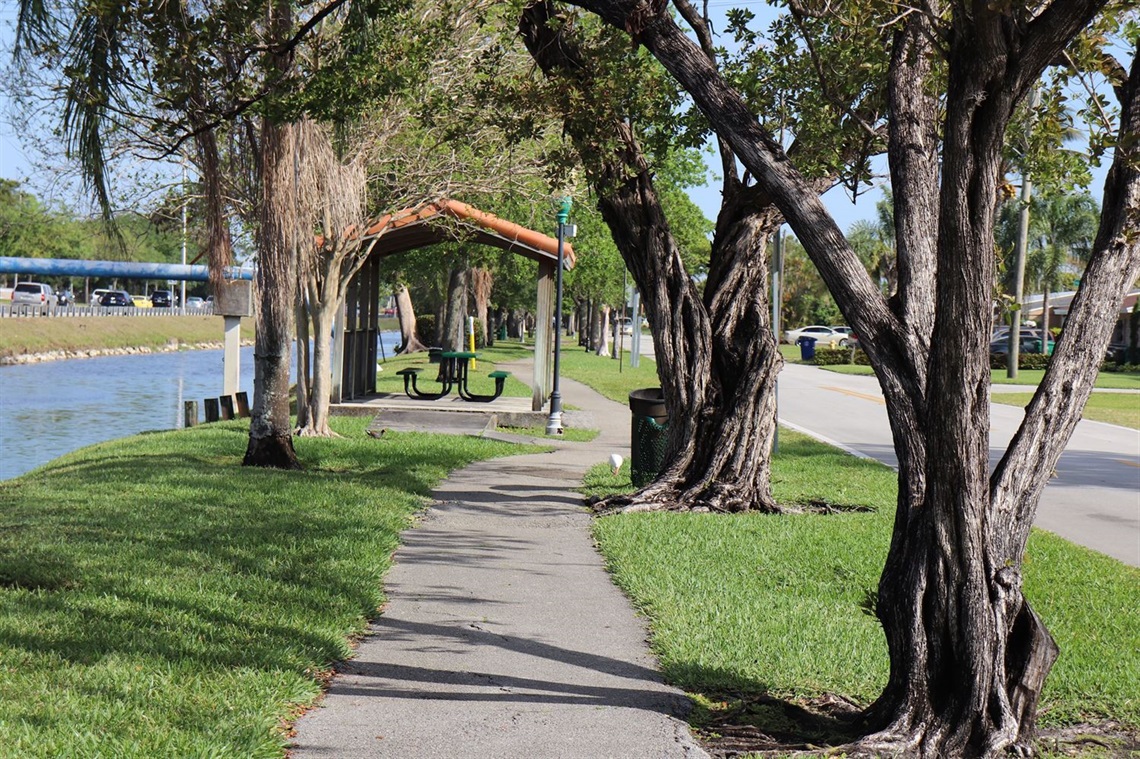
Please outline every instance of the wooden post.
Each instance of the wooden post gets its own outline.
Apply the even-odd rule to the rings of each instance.
[[[539,263],[537,285],[538,290],[535,331],[534,370],[532,388],[532,411],[540,411],[545,406],[551,390],[551,374],[553,369],[551,359],[553,340],[554,299],[556,262],[543,259]]]
[[[217,398],[206,398],[203,403],[204,403],[205,420],[207,423],[219,421],[220,413],[219,403]]]
[[[198,405],[197,401],[190,400],[184,402],[184,427],[187,428],[197,426],[199,421]]]
[[[250,418],[250,413],[248,395],[245,391],[240,391],[235,396],[237,411],[237,416],[241,418]]]
[[[230,420],[235,417],[234,400],[233,395],[226,395],[219,397],[219,401],[222,420]]]

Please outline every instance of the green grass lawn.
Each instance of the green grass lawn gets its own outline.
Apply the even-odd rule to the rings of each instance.
[[[635,389],[660,386],[656,362],[643,358],[636,369],[630,366],[628,352],[624,355],[621,361],[605,356],[598,356],[575,345],[562,353],[560,370],[562,375],[583,383],[592,388],[604,396],[624,405],[628,404],[629,392]]]
[[[1082,413],[1082,418],[1133,428],[1140,429],[1140,395],[1128,393],[1092,393]],[[993,393],[990,398],[994,402],[1024,408],[1033,397],[1031,393]]]
[[[401,532],[425,504],[431,488],[450,471],[475,460],[533,449],[469,437],[391,433],[379,441],[363,435],[367,419],[333,418],[342,439],[299,438],[295,443],[306,471],[284,472],[239,467],[248,438],[247,424],[239,421],[127,438],[79,450],[0,487],[0,757],[106,756],[111,757],[284,757],[288,722],[317,697],[331,663],[350,656],[352,642],[385,600],[380,586]]]
[[[596,429],[590,429],[570,427],[564,425],[560,439],[572,442],[589,442],[595,439],[601,432]],[[513,434],[540,438],[547,437],[544,425],[529,427],[517,427],[501,426],[496,429],[500,431]]]
[[[780,516],[655,513],[608,516],[595,521],[595,535],[614,578],[649,619],[652,645],[668,680],[696,694],[701,704],[765,695],[797,701],[835,692],[866,705],[879,694],[887,678],[888,658],[879,623],[863,610],[868,593],[876,588],[890,541],[896,489],[895,473],[878,464],[857,459],[790,431],[781,431],[781,448],[773,463],[773,490],[783,504],[822,501],[843,507],[871,507],[872,511],[837,510],[834,514],[805,513]],[[1025,561],[1026,593],[1058,641],[1062,653],[1048,681],[1040,709],[1045,724],[1064,724],[1090,720],[1118,720],[1134,729],[1140,726],[1140,626],[1136,622],[1140,599],[1140,571],[1044,532],[1033,532]],[[591,471],[587,490],[592,494],[629,490],[628,468],[615,478],[604,464]]]
[[[1140,372],[1102,372],[1098,374],[1095,387],[1107,389],[1123,389],[1140,391]],[[1013,379],[1009,378],[1005,369],[991,371],[991,383],[1006,385],[1039,385],[1044,376],[1044,370],[1034,370],[1022,369],[1018,371],[1018,377]]]
[[[185,345],[220,342],[223,338],[223,319],[219,316],[187,315],[166,315],[141,317],[99,316],[6,318],[0,321],[0,357],[30,353],[138,347],[161,348],[174,339]],[[253,319],[242,319],[241,334],[243,340],[253,340],[255,327]],[[381,331],[398,329],[398,320],[383,317],[379,322]]]
[[[162,316],[129,317],[123,316],[45,318],[41,317],[0,319],[0,356],[61,351],[137,347],[161,348],[174,339],[186,344],[213,342],[220,343],[223,339],[223,318],[218,316]],[[253,319],[242,319],[241,335],[243,339],[254,339]]]
[[[428,354],[424,352],[390,357],[378,364],[381,368],[377,375],[376,391],[400,394],[404,392],[404,380],[396,373],[401,369],[411,367],[419,367],[424,370],[418,381],[420,389],[426,392],[439,387],[435,380],[438,365],[429,363]],[[512,356],[520,349],[481,350],[477,351],[476,368],[469,370],[469,387],[474,394],[493,394],[495,381],[487,376],[496,369],[496,361],[512,360]],[[503,396],[510,397],[531,397],[531,390],[527,383],[513,375],[505,381]],[[524,351],[519,357],[525,357],[532,354]]]
[[[1140,391],[1140,372],[1100,372],[1095,383],[1095,387],[1105,389],[1123,389]],[[1008,378],[1005,369],[1000,370],[991,370],[991,384],[1010,385],[1024,385],[1037,386],[1043,378],[1045,370],[1019,370],[1017,379]],[[819,367],[824,370],[842,374],[857,375],[873,375],[874,371],[870,366],[849,364],[843,364]]]

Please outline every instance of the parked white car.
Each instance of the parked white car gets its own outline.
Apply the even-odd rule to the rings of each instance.
[[[784,341],[789,344],[798,345],[801,339],[807,337],[816,339],[816,347],[828,347],[833,345],[837,347],[848,347],[851,341],[850,335],[830,327],[819,325],[812,325],[784,332]]]
[[[26,315],[33,314],[49,314],[56,308],[58,301],[52,287],[45,284],[33,282],[19,282],[15,287],[12,294],[11,307],[13,313]]]

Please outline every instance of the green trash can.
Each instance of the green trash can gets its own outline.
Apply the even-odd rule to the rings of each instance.
[[[507,326],[506,322],[502,322],[499,326],[496,339],[503,341],[507,340],[508,334]]]
[[[668,418],[662,389],[658,387],[633,390],[629,395],[629,403],[632,413],[631,436],[631,455],[630,460],[632,484],[639,489],[656,479],[663,469],[665,462],[665,451],[668,439]]]

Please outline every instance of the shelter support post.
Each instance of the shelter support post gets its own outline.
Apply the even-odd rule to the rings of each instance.
[[[330,399],[332,403],[342,403],[344,399],[344,385],[345,373],[344,369],[346,340],[346,312],[350,304],[346,301],[338,310],[334,322],[334,332],[331,357],[332,378]]]
[[[240,333],[241,317],[235,316],[224,316],[223,390],[221,395],[234,395],[240,390],[240,355],[241,337]]]
[[[379,302],[380,280],[379,256],[371,256],[350,281],[345,294],[345,309],[340,313],[335,330],[332,359],[334,376],[333,401],[337,403],[369,396],[376,392],[377,360],[379,333]]]
[[[556,266],[556,261],[539,261],[537,284],[538,291],[535,335],[534,370],[532,389],[532,411],[541,411],[551,391],[554,306],[554,297]]]

